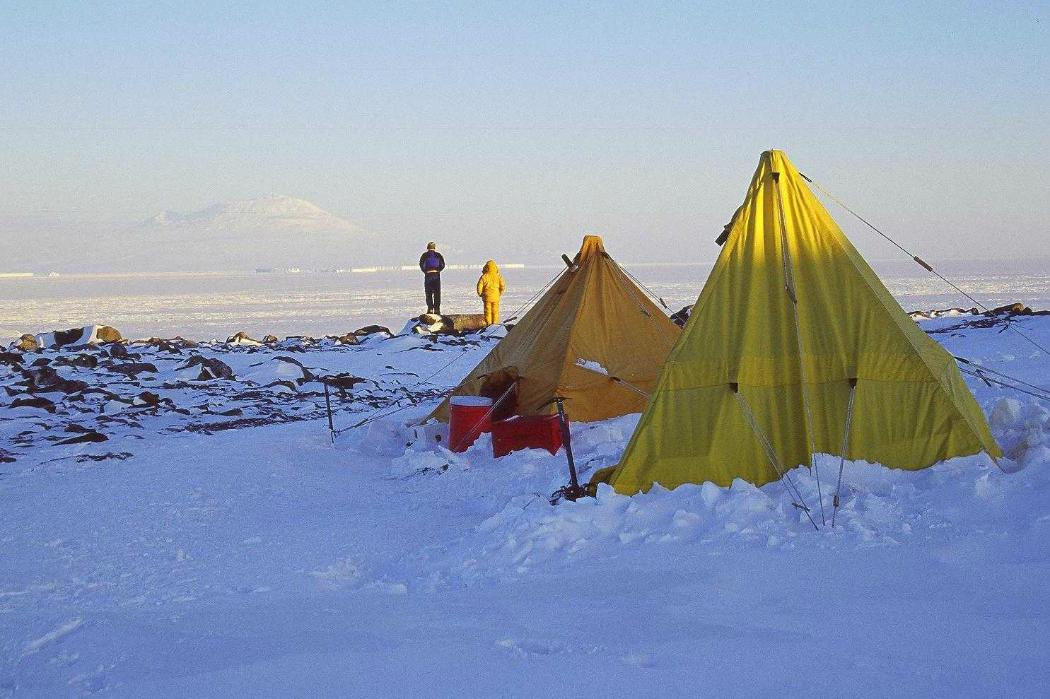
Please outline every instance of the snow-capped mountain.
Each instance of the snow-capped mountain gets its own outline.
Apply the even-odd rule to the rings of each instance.
[[[273,194],[259,198],[231,201],[215,204],[195,212],[183,213],[165,210],[141,223],[141,228],[168,227],[194,228],[219,232],[285,230],[298,233],[310,231],[316,232],[339,233],[356,236],[365,234],[358,226],[306,200],[278,194]]]
[[[306,269],[342,268],[376,263],[377,252],[376,237],[359,226],[308,201],[290,196],[272,194],[260,198],[226,201],[192,212],[163,211],[138,224],[124,234],[124,249],[118,256],[122,267],[131,266],[141,270],[204,271],[301,268]],[[166,251],[162,259],[156,259],[156,250]]]

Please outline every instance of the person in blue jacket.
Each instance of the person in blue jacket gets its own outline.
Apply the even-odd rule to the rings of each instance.
[[[419,266],[424,275],[424,287],[428,313],[440,315],[441,289],[440,273],[445,267],[444,257],[436,249],[436,243],[429,242],[425,253],[420,257]]]

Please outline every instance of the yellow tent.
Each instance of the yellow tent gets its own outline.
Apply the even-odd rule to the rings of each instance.
[[[973,396],[967,388],[952,357],[907,316],[825,210],[782,151],[763,152],[744,202],[725,231],[725,244],[618,467],[595,475],[626,495],[650,489],[655,482],[667,487],[710,481],[725,486],[737,477],[759,485],[779,478],[779,472],[810,463],[812,453],[836,454],[914,471],[950,457],[986,452],[996,457],[1001,453]]]
[[[632,386],[646,393],[653,389],[665,359],[682,331],[627,276],[605,251],[600,236],[586,236],[572,267],[567,270],[454,391],[452,395],[484,395],[496,398],[514,384],[516,388],[503,404],[507,412],[523,415],[552,413],[551,398],[556,395],[566,398],[566,411],[573,420],[586,422],[643,410],[646,400]],[[430,415],[446,422],[448,418],[448,400]],[[591,369],[577,365],[582,359]],[[596,364],[609,374],[598,373]]]

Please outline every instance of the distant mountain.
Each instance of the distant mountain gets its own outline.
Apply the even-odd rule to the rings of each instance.
[[[45,221],[0,221],[0,272],[77,272],[100,273],[251,271],[262,268],[278,270],[297,268],[305,270],[337,269],[402,262],[405,252],[396,250],[390,239],[383,239],[359,226],[308,201],[293,197],[275,194],[252,199],[226,201],[192,212],[163,211],[132,226]]]
[[[258,198],[223,202],[189,213],[162,211],[120,235],[126,246],[115,261],[121,268],[132,267],[142,271],[159,271],[158,262],[166,269],[174,271],[204,271],[301,268],[306,269],[345,268],[378,262],[377,237],[351,222],[303,199],[276,194]],[[152,259],[158,250],[165,250],[164,260]]]
[[[182,213],[165,210],[146,220],[138,227],[145,230],[179,228],[187,230],[223,233],[262,233],[282,231],[293,233],[334,233],[349,236],[360,236],[364,234],[358,226],[306,200],[283,195],[273,194],[259,198],[230,201],[213,205],[194,212]]]

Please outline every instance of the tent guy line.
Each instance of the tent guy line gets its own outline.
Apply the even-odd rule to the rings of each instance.
[[[973,296],[937,271],[933,266],[917,255],[908,250],[895,240],[875,226],[844,203],[819,184],[803,173],[799,172],[800,176],[819,190],[838,205],[908,256],[921,267],[938,278],[969,301],[987,313],[990,309]],[[1014,327],[1008,319],[1005,326],[1015,332],[1029,343],[1050,357],[1050,351],[1025,333]]]

